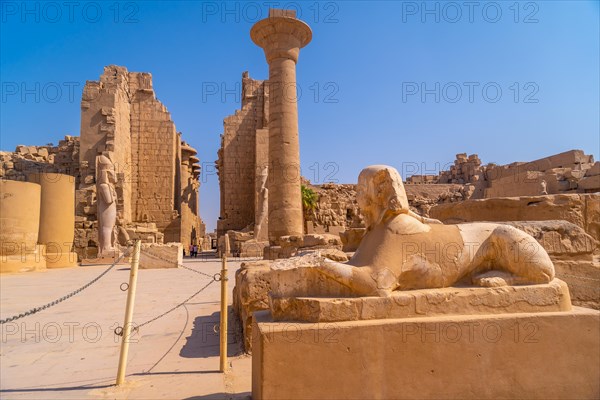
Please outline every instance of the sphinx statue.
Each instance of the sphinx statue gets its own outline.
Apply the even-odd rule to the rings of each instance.
[[[402,179],[395,168],[382,165],[366,167],[358,177],[357,200],[365,219],[367,231],[353,257],[345,264],[322,258],[316,267],[319,272],[349,288],[353,294],[360,296],[389,296],[393,291],[404,290],[447,287],[462,283],[488,287],[519,284],[540,284],[550,282],[554,277],[554,266],[545,250],[532,236],[511,226],[492,223],[471,223],[455,225],[444,225],[438,221],[422,217],[410,210]]]
[[[115,250],[115,239],[114,230],[117,218],[117,195],[114,184],[116,179],[113,162],[107,156],[103,155],[99,155],[96,159],[96,173],[97,209],[98,231],[98,238],[99,242],[98,257],[113,257]]]

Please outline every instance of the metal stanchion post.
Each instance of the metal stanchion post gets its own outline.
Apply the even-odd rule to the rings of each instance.
[[[132,330],[132,326],[131,323],[133,314],[137,280],[137,273],[139,264],[141,244],[141,240],[137,240],[132,258],[127,299],[126,310],[123,328],[122,329],[122,341],[118,368],[118,372],[116,381],[116,385],[121,385],[124,381],[126,372],[126,368],[130,338]]]
[[[227,369],[227,319],[228,315],[227,292],[227,256],[230,251],[229,238],[226,233],[224,236],[224,242],[222,258],[222,267],[220,275],[221,279],[221,302],[220,325],[220,371],[224,373]]]

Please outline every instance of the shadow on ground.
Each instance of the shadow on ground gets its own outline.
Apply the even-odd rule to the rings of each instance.
[[[113,383],[107,384],[90,383],[86,383],[78,386],[72,386],[38,387],[29,387],[10,389],[0,389],[0,398],[4,398],[4,394],[8,396],[9,393],[36,393],[51,392],[74,391],[84,390],[88,391],[94,389],[103,389],[111,387],[115,387]],[[68,384],[72,384],[82,382],[80,381],[78,382],[66,382],[62,383],[63,385]],[[103,383],[107,381],[103,379]]]
[[[251,400],[252,398],[250,392],[245,392],[243,393],[232,394],[230,393],[218,393],[207,395],[201,396],[197,396],[189,397],[182,400]]]
[[[209,316],[200,316],[194,319],[191,335],[186,338],[186,342],[182,348],[179,355],[185,358],[203,358],[219,356],[220,352],[219,327],[220,323],[220,312],[216,312]],[[242,343],[241,326],[229,306],[228,311],[228,357],[232,357],[243,353]]]

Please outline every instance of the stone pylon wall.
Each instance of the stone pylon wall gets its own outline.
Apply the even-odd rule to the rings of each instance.
[[[265,91],[265,81],[251,79],[246,71],[242,77],[242,108],[224,119],[224,131],[221,137],[221,147],[218,153],[217,167],[219,176],[221,195],[221,203],[220,218],[217,223],[217,232],[219,236],[223,234],[228,230],[241,230],[255,223],[256,183],[256,177],[260,172],[260,166],[257,166],[257,150],[259,155],[266,153],[259,145],[269,146],[265,140],[257,141],[257,129],[263,129],[267,127],[268,111],[268,91]]]
[[[181,158],[177,152],[177,143],[179,139],[175,126],[165,106],[156,99],[152,86],[151,74],[143,73],[129,73],[130,91],[133,95],[131,103],[131,128],[132,160],[131,177],[133,198],[131,202],[135,221],[155,223],[158,229],[164,232],[166,242],[179,241],[179,231],[177,225],[177,209],[176,200],[179,196],[179,184],[176,180],[179,166],[177,162]]]
[[[118,211],[121,218],[127,221],[132,221],[130,201],[132,190],[129,177],[132,164],[131,155],[130,115],[131,107],[129,100],[129,82],[127,69],[119,66],[109,66],[104,68],[104,72],[101,76],[99,81],[87,81],[83,92],[81,104],[81,118],[80,155],[81,174],[85,177],[95,177],[96,165],[95,167],[96,156],[103,153],[108,153],[117,173]],[[86,187],[86,191],[90,188]]]

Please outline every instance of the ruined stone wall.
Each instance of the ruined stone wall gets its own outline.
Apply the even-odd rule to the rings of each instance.
[[[200,160],[194,155],[198,152],[186,143],[182,142],[180,146],[181,158],[179,209],[180,217],[181,221],[190,221],[190,223],[185,223],[181,224],[181,230],[180,234],[182,243],[187,252],[191,244],[202,246],[205,234],[205,226],[202,222],[198,213],[199,207],[199,185],[198,178],[200,174],[200,168],[197,163]]]
[[[121,219],[128,221],[132,220],[130,199],[132,191],[129,173],[132,164],[131,153],[129,84],[127,69],[119,66],[109,66],[104,68],[104,72],[101,76],[99,81],[87,81],[83,91],[81,106],[80,156],[81,174],[88,182],[96,178],[96,156],[104,153],[109,154],[117,175],[117,182],[116,187],[118,196],[117,209]]]
[[[542,181],[545,181],[547,194],[571,193],[582,193],[600,191],[600,178],[592,178],[600,174],[595,172],[600,167],[595,167],[593,156],[584,154],[583,150],[571,150],[565,152],[526,163],[518,162],[502,166],[488,166],[485,174],[488,185],[485,191],[485,198],[522,196],[527,195],[539,195],[543,192]]]
[[[224,119],[224,129],[221,139],[221,146],[216,164],[219,175],[221,198],[221,211],[219,220],[217,224],[217,232],[219,237],[229,230],[242,230],[255,222],[256,176],[260,167],[256,165],[257,159],[257,146],[262,145],[257,140],[257,129],[267,128],[268,90],[265,94],[265,81],[252,80],[246,71],[242,77],[242,108]],[[259,155],[265,153],[264,149],[258,148]]]
[[[307,233],[329,233],[338,234],[349,228],[355,228],[364,227],[362,214],[356,200],[356,184],[336,184],[330,183],[319,185],[312,185],[304,180],[305,185],[314,191],[318,196],[317,208],[307,217]],[[455,184],[437,184],[433,185],[423,184],[406,184],[405,188],[411,209],[423,216],[429,216],[429,209],[438,204],[459,202],[469,198],[470,194],[465,185]]]
[[[177,217],[175,199],[179,194],[176,189],[177,161],[180,157],[177,153],[177,143],[179,139],[175,126],[165,106],[156,99],[152,86],[151,75],[146,73],[129,73],[131,101],[131,125],[132,163],[131,174],[132,190],[134,197],[131,202],[135,221],[155,223],[158,229],[164,232],[166,241],[179,241],[179,229],[175,221]]]
[[[338,184],[328,183],[320,185],[312,185],[305,183],[306,186],[315,192],[318,196],[318,201],[315,210],[309,214],[306,223],[307,233],[327,233],[338,234],[350,227],[359,227],[363,226],[363,219],[356,200],[356,185],[350,184]]]
[[[457,154],[453,165],[447,171],[442,171],[437,175],[414,175],[407,178],[407,186],[413,184],[464,184],[468,186],[464,189],[471,194],[467,197],[473,199],[535,195],[543,194],[544,188],[547,194],[570,193],[591,193],[600,190],[600,163],[594,163],[593,156],[587,155],[581,150],[571,150],[530,162],[517,162],[501,166],[493,164],[483,165],[477,154],[468,155],[465,153]]]
[[[29,174],[45,172],[65,174],[73,176],[76,180],[76,185],[79,184],[79,138],[72,136],[65,136],[63,140],[60,140],[57,146],[50,144],[43,146],[29,146],[21,145],[17,146],[14,152],[0,151],[0,178],[21,181],[26,181]]]
[[[201,244],[205,229],[198,212],[199,200],[198,196],[200,165],[194,149],[183,143],[165,106],[156,99],[150,74],[129,72],[124,67],[107,66],[98,81],[86,81],[81,102],[81,134],[80,138],[68,136],[56,146],[18,146],[15,152],[0,152],[0,175],[3,179],[24,180],[31,172],[55,172],[72,175],[76,181],[75,206],[75,250],[81,258],[92,258],[96,256],[98,246],[96,207],[96,157],[101,154],[108,156],[115,165],[118,219],[117,224],[118,238],[122,245],[128,239],[139,239],[149,243],[162,243],[166,241]],[[181,151],[185,146],[189,154],[184,162]]]

